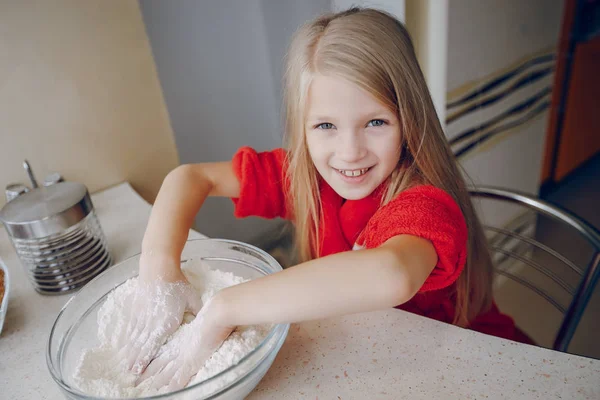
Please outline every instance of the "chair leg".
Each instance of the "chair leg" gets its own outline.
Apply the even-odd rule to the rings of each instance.
[[[555,340],[553,348],[559,351],[566,352],[568,347],[596,285],[600,277],[600,252],[597,252],[592,259],[577,289],[574,297],[566,313]]]

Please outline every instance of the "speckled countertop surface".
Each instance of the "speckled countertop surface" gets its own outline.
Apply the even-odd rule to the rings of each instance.
[[[288,337],[270,370],[249,399],[471,399],[600,399],[600,361],[593,360],[511,342],[462,329],[397,310],[391,310],[307,323],[292,326]],[[4,230],[0,228],[0,255],[7,265],[11,275],[11,290],[6,321],[0,340],[0,399],[62,399],[61,394],[46,368],[45,349],[50,330],[57,313],[70,296],[44,296],[37,294],[29,283]],[[151,208],[126,183],[91,196],[114,259],[118,262],[138,253]],[[200,237],[193,231],[189,237]]]
[[[324,321],[292,325],[288,338],[270,370],[249,399],[488,399],[600,399],[600,361],[569,355],[488,336],[397,310],[392,310],[337,318]]]

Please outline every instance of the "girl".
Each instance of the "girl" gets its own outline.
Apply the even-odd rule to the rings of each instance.
[[[246,147],[239,150],[232,161],[180,166],[168,175],[157,197],[143,241],[138,294],[132,300],[132,317],[123,337],[121,354],[136,372],[144,371],[139,380],[152,379],[152,387],[182,388],[237,325],[294,322],[395,307],[465,327],[507,338],[527,341],[509,318],[500,313],[491,298],[492,263],[483,232],[476,216],[462,177],[440,125],[408,33],[400,22],[382,11],[355,8],[344,12],[322,16],[301,28],[291,43],[286,74],[287,149],[260,153]],[[221,291],[198,312],[187,348],[163,352],[148,365],[167,336],[177,328],[186,309],[196,313],[200,308],[180,269],[180,256],[194,218],[207,196],[233,197],[236,216],[284,217],[294,221],[301,264],[278,273]]]

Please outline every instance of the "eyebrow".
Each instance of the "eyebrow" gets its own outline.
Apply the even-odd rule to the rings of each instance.
[[[311,116],[307,116],[307,118],[305,119],[312,121],[326,121],[333,120],[333,118],[324,116],[314,116],[316,117]]]
[[[390,117],[394,116],[398,117],[395,114],[388,110],[383,111],[377,111],[371,112],[362,117],[366,120],[379,119],[379,118],[384,119],[390,119]],[[328,121],[336,119],[326,116],[322,115],[312,116],[308,115],[306,120],[311,121]]]

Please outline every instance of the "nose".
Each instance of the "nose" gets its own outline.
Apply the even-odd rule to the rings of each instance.
[[[337,147],[336,152],[338,157],[343,163],[351,164],[359,161],[366,156],[367,150],[363,136],[359,131],[346,131],[339,135],[339,143],[336,143]]]

